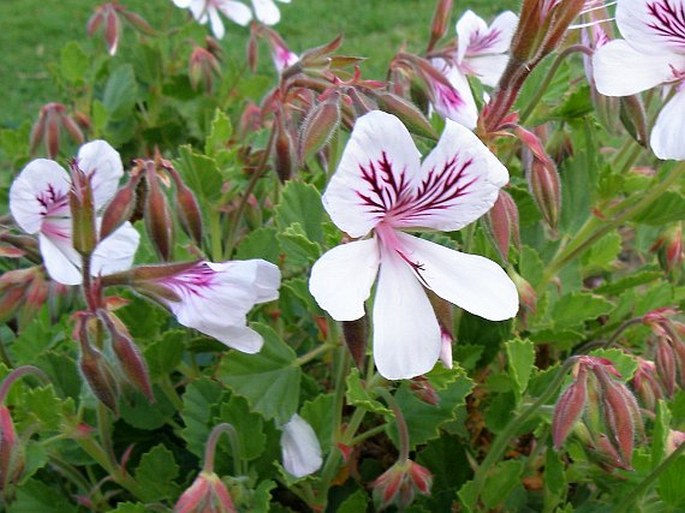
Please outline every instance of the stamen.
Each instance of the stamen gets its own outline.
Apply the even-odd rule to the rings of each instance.
[[[608,18],[599,20],[595,20],[583,23],[569,25],[569,30],[574,29],[581,29],[585,28],[599,25],[605,23],[614,21],[616,17],[612,17]]]

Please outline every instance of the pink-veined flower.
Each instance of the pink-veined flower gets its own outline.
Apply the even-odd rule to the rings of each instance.
[[[629,96],[660,85],[674,85],[674,94],[661,109],[651,133],[650,144],[656,156],[661,159],[685,160],[685,147],[683,135],[685,131],[685,0],[619,0],[616,11],[616,22],[623,38],[611,41],[597,50],[593,57],[594,79],[600,93],[609,96]]]
[[[221,39],[225,36],[225,29],[222,21],[219,12],[234,22],[242,26],[246,26],[252,20],[252,14],[249,8],[242,3],[234,0],[172,0],[177,7],[186,8],[190,10],[195,20],[202,24],[206,24],[209,21],[212,31],[216,38]]]
[[[468,9],[457,22],[456,27],[458,47],[451,59],[435,58],[431,61],[435,68],[442,72],[453,86],[454,92],[444,87],[435,92],[434,108],[441,116],[458,122],[471,129],[475,128],[478,115],[476,103],[466,76],[475,76],[485,85],[495,87],[505,68],[509,58],[508,53],[512,38],[518,22],[517,16],[512,11],[507,11],[497,16],[490,26],[472,11]]]
[[[69,173],[53,160],[37,159],[30,162],[17,177],[10,188],[9,201],[10,210],[18,226],[28,234],[38,234],[40,250],[48,273],[53,280],[66,285],[79,285],[82,281],[82,258],[72,245],[72,220],[69,202],[69,192],[72,185]],[[106,141],[96,140],[82,146],[72,164],[91,177],[95,212],[99,213],[114,195],[123,174],[123,167],[119,154]],[[128,269],[133,264],[133,258],[139,242],[139,234],[130,223],[126,222],[98,244],[91,257],[91,272],[93,276],[104,275]]]
[[[268,302],[277,299],[280,282],[280,272],[277,266],[260,259],[242,261],[230,261],[219,263],[203,261],[187,266],[176,273],[145,279],[146,269],[142,268],[137,272],[136,287],[151,296],[171,310],[180,324],[197,330],[218,340],[228,346],[246,353],[257,353],[264,343],[261,335],[246,325],[246,315],[255,304]]]
[[[287,472],[295,477],[300,478],[315,472],[321,467],[323,461],[319,442],[313,429],[303,418],[296,414],[294,414],[287,423],[282,426],[281,444],[283,465]]]
[[[279,9],[273,0],[251,0],[253,7],[256,19],[266,25],[276,25],[280,20],[280,13]],[[277,0],[283,3],[290,3],[291,0]]]
[[[359,320],[364,314],[364,304],[377,280],[373,312],[373,354],[378,371],[388,379],[410,378],[428,372],[439,358],[442,345],[441,330],[424,288],[476,315],[492,320],[513,318],[519,307],[515,286],[500,266],[484,257],[462,253],[405,233],[403,229],[457,230],[474,221],[492,207],[500,189],[508,180],[508,171],[476,136],[459,124],[449,120],[437,146],[423,161],[407,129],[395,116],[374,110],[357,120],[338,167],[323,196],[324,206],[334,223],[353,238],[372,236],[336,247],[324,254],[313,266],[309,286],[318,304],[338,321]]]

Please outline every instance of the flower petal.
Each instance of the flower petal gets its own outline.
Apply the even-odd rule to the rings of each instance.
[[[180,8],[189,8],[193,0],[172,0],[175,5]]]
[[[433,309],[424,290],[409,266],[394,250],[384,250],[383,253],[373,311],[373,355],[376,366],[380,374],[388,379],[407,379],[426,373],[431,370],[437,361],[441,350],[441,332]]]
[[[651,147],[657,157],[664,160],[685,160],[685,144],[683,138],[683,134],[685,134],[685,87],[682,87],[662,108],[657,118],[651,133],[650,142]]]
[[[471,74],[475,75],[484,85],[495,87],[498,83],[505,69],[509,59],[508,54],[499,54],[495,55],[486,55],[467,58],[465,62]]]
[[[435,59],[436,62],[452,87],[450,88],[436,80],[431,84],[433,89],[433,105],[436,111],[441,117],[455,121],[470,129],[475,129],[477,122],[478,112],[471,88],[465,75],[458,68],[451,66],[445,64],[441,69],[439,63],[442,59]]]
[[[365,314],[364,303],[368,298],[378,271],[379,261],[379,252],[376,239],[366,239],[338,246],[328,251],[317,260],[312,267],[309,283],[309,290],[321,308],[327,311],[333,319],[340,321],[349,321],[361,318]]]
[[[497,16],[489,28],[485,22],[471,11],[467,10],[457,23],[456,28],[458,39],[457,62],[462,63],[465,58],[483,55],[501,54],[508,52],[512,38],[518,23],[518,17],[511,11],[506,11]]]
[[[281,444],[283,465],[287,472],[295,477],[300,478],[313,473],[317,471],[323,463],[320,444],[312,427],[303,418],[295,413],[291,418],[282,428]]]
[[[685,54],[685,0],[622,0],[617,3],[616,14],[616,21],[622,35],[631,46],[642,53],[654,55],[659,55],[664,52],[669,53],[673,52]]]
[[[46,217],[70,217],[68,195],[71,185],[70,177],[64,169],[54,161],[46,159],[37,159],[30,162],[15,179],[9,191],[9,207],[15,222],[26,232],[32,234],[38,232]]]
[[[252,19],[252,13],[248,7],[240,2],[231,0],[216,0],[216,7],[227,17],[236,23],[242,26],[246,26]]]
[[[225,28],[220,16],[217,10],[214,6],[209,6],[207,9],[207,14],[209,18],[210,25],[212,32],[217,39],[223,39],[225,32]]]
[[[91,274],[95,276],[105,275],[126,270],[130,268],[133,264],[134,257],[140,241],[140,236],[138,232],[129,222],[125,222],[124,224],[99,243],[93,253],[91,260]]]
[[[485,21],[471,10],[467,10],[460,18],[457,22],[456,29],[458,43],[457,54],[457,62],[461,63],[467,53],[471,51],[472,44],[478,47],[480,40],[488,33],[488,28]]]
[[[77,158],[77,163],[80,169],[88,174],[93,174],[92,183],[94,203],[96,210],[104,206],[114,195],[118,188],[120,179],[123,175],[123,165],[119,153],[106,142],[102,140],[96,140],[85,144],[80,148]]]
[[[402,204],[395,207],[392,212],[392,227],[430,228],[445,231],[457,230],[479,218],[492,207],[498,196],[499,189],[508,182],[508,171],[482,142],[471,131],[456,123],[447,121],[444,131],[437,145],[424,161],[421,167],[421,179],[418,187],[410,198]]]
[[[592,63],[597,90],[602,94],[608,96],[625,96],[635,94],[674,79],[674,65],[683,60],[683,57],[676,54],[668,53],[647,55],[636,50],[624,40],[614,40],[599,48],[593,56]]]
[[[412,185],[420,168],[420,155],[407,129],[397,117],[380,111],[372,111],[357,120],[348,142],[342,155],[340,163],[323,196],[324,207],[336,225],[354,238],[366,235],[385,215],[393,206],[399,197],[407,192]]]
[[[471,313],[492,321],[499,321],[515,317],[519,307],[519,300],[515,285],[501,267],[489,259],[476,255],[461,253],[437,244],[402,233],[399,233],[399,238],[408,259],[412,261],[416,274],[424,284],[439,296]]]
[[[276,25],[280,20],[280,12],[278,8],[272,0],[251,0],[255,11],[255,18],[266,25]]]
[[[73,249],[71,237],[51,236],[45,234],[41,232],[39,235],[39,247],[47,271],[49,275],[54,281],[67,285],[78,285],[82,283],[82,274],[81,270],[82,260],[80,255]],[[66,219],[52,222],[53,225],[61,224],[63,229],[70,229],[71,219]]]

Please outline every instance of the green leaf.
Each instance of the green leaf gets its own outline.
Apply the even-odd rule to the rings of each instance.
[[[667,440],[670,431],[671,415],[667,405],[665,401],[659,400],[657,404],[652,441],[652,449],[651,453],[652,461],[652,468],[656,468],[661,463],[665,456]]]
[[[206,139],[205,146],[205,153],[213,158],[217,152],[225,147],[232,134],[232,127],[230,119],[224,112],[217,108],[214,113],[214,117],[212,121],[209,134]]]
[[[41,355],[34,363],[46,373],[50,378],[52,384],[56,389],[61,397],[69,397],[78,402],[82,386],[81,376],[73,358],[66,355],[66,354],[50,351]]]
[[[550,448],[546,451],[545,462],[544,485],[544,497],[545,511],[552,511],[559,503],[563,501],[566,496],[568,489],[564,469],[564,465],[556,451]]]
[[[534,344],[528,340],[515,339],[505,343],[508,360],[509,373],[516,385],[517,396],[520,398],[525,391],[527,387],[530,376],[534,368],[535,354]]]
[[[219,416],[216,420],[216,424],[223,422],[231,423],[237,432],[241,453],[240,457],[248,461],[259,457],[262,453],[266,445],[266,437],[263,431],[263,419],[257,414],[250,411],[247,401],[241,397],[233,396],[228,402],[224,402],[221,407]]]
[[[508,460],[499,463],[491,470],[485,481],[482,492],[481,497],[483,501],[488,508],[494,508],[505,500],[520,482],[524,468],[524,462],[516,460]]]
[[[36,422],[40,426],[40,430],[43,434],[47,431],[59,431],[64,417],[64,409],[63,402],[56,396],[53,386],[48,386],[35,388],[27,390],[23,399],[23,406],[33,420],[34,428],[36,428]],[[68,404],[67,409],[68,412],[74,412],[74,407],[73,400],[69,399],[64,402]]]
[[[685,475],[685,456],[681,455],[674,462],[673,461],[661,475],[658,481],[658,493],[662,500],[668,504],[676,507],[685,505],[685,488],[683,485],[683,475]]]
[[[195,153],[190,145],[184,145],[179,148],[179,159],[176,163],[178,169],[188,187],[192,189],[198,197],[199,202],[205,205],[208,203],[212,204],[220,198],[223,184],[223,178],[218,169],[215,160],[207,156]]]
[[[270,491],[276,487],[276,482],[269,480],[261,482],[252,493],[251,502],[249,509],[240,509],[240,511],[248,511],[251,513],[267,513],[270,511],[271,495]]]
[[[244,259],[261,258],[275,264],[278,264],[281,251],[279,243],[277,239],[277,232],[275,228],[271,227],[261,227],[249,233],[249,234],[242,239],[237,249],[236,256],[237,259]]]
[[[167,375],[176,369],[180,363],[185,349],[185,342],[188,338],[189,334],[187,330],[178,330],[165,331],[160,340],[155,341],[146,348],[144,352],[145,359],[148,364],[151,377],[155,378]]]
[[[386,407],[381,403],[373,398],[365,388],[365,383],[362,383],[358,369],[352,368],[347,378],[346,383],[347,386],[346,397],[348,403],[354,406],[359,407],[371,412],[385,415],[392,416],[391,410]]]
[[[296,354],[271,328],[263,324],[256,323],[251,326],[264,337],[264,346],[260,352],[254,355],[236,352],[231,352],[222,360],[218,374],[219,379],[235,393],[247,399],[253,411],[260,413],[266,420],[275,419],[281,423],[286,423],[296,411],[299,402],[301,370],[296,364]]]
[[[179,467],[176,463],[172,452],[161,444],[159,444],[142,456],[139,464],[135,472],[135,477],[141,486],[143,494],[143,498],[146,502],[150,502],[173,498],[179,495],[178,486],[174,481],[179,473]]]
[[[631,273],[630,275],[612,282],[607,283],[596,289],[596,292],[600,294],[614,295],[635,287],[655,281],[663,276],[663,271],[646,270]]]
[[[583,292],[575,292],[561,297],[554,306],[552,314],[556,327],[572,328],[576,327],[586,321],[597,319],[599,316],[609,314],[613,308],[613,304],[602,297],[594,294]]]
[[[304,232],[303,226],[299,223],[293,223],[276,236],[285,255],[285,264],[294,267],[303,267],[311,265],[322,253],[320,245],[316,242],[311,241]]]
[[[203,456],[205,444],[210,432],[210,423],[218,412],[218,403],[224,392],[220,384],[205,377],[192,381],[187,387],[183,396],[183,408],[180,414],[184,422],[185,426],[181,433],[186,442],[189,450],[199,457]]]
[[[473,384],[461,368],[446,369],[441,366],[437,367],[426,376],[430,383],[435,389],[439,397],[439,403],[433,406],[419,399],[408,383],[403,383],[395,394],[395,398],[404,415],[408,426],[410,442],[413,448],[439,436],[441,427],[456,418],[457,409],[464,404],[465,397],[470,393]],[[388,427],[389,435],[397,445],[398,437],[394,420]]]
[[[8,513],[75,513],[79,510],[60,490],[53,485],[51,486],[34,479],[30,479],[17,490],[16,500],[7,509]]]
[[[138,86],[135,77],[133,66],[130,64],[123,64],[115,69],[110,76],[105,87],[102,102],[108,114],[110,121],[121,121],[130,116],[135,106],[138,96]]]
[[[324,212],[320,194],[314,185],[293,181],[289,181],[282,191],[281,200],[275,211],[275,218],[279,227],[283,229],[297,223],[302,227],[302,232],[308,240],[315,242],[322,242],[323,235],[322,224]]]
[[[60,65],[59,69],[62,76],[69,82],[75,83],[83,81],[88,70],[89,60],[87,54],[79,44],[75,41],[70,41],[61,49],[60,56]]]
[[[148,510],[143,504],[126,502],[127,503],[120,503],[116,509],[110,511],[110,513],[148,513]]]
[[[332,435],[332,429],[335,399],[334,394],[319,395],[312,401],[305,402],[300,411],[300,416],[310,424],[317,436],[324,454],[330,450]]]
[[[656,226],[661,226],[668,223],[678,221],[685,219],[685,196],[675,191],[666,191],[659,197],[658,201],[653,202],[647,209],[643,211],[633,218],[634,222]]]
[[[117,315],[128,328],[132,337],[139,343],[148,340],[153,340],[157,338],[161,330],[163,324],[165,324],[168,318],[168,314],[159,306],[154,305],[150,301],[134,296],[127,305],[116,311]]]
[[[622,248],[622,240],[619,234],[615,232],[611,232],[594,243],[587,252],[583,255],[582,259],[583,265],[591,270],[612,270]]]
[[[137,390],[131,388],[127,388],[126,400],[120,402],[120,413],[123,420],[130,425],[136,428],[146,430],[154,430],[160,428],[165,424],[171,421],[176,412],[176,409],[167,396],[156,384],[153,384],[153,393],[156,400],[152,405],[145,396]]]
[[[361,513],[367,511],[369,500],[368,494],[363,489],[358,489],[344,500],[337,509],[337,513]]]
[[[622,380],[627,382],[631,380],[638,366],[637,362],[634,357],[619,349],[597,349],[590,352],[589,355],[601,358],[605,358],[611,361],[616,369],[620,374]]]

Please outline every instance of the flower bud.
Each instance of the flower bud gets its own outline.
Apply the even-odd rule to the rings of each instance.
[[[647,147],[649,139],[649,131],[647,118],[645,110],[640,98],[636,95],[619,97],[620,107],[620,118],[621,122],[632,138],[641,145]]]
[[[518,247],[520,247],[519,212],[515,202],[508,192],[500,188],[498,198],[493,206],[487,214],[486,218],[488,226],[495,242],[497,248],[504,261],[508,261],[509,248],[512,242]]]
[[[141,175],[139,172],[131,175],[127,183],[118,190],[104,211],[102,218],[100,229],[100,239],[103,240],[111,234],[125,222],[130,220],[136,206],[136,191]]]
[[[186,234],[192,238],[196,245],[200,246],[202,242],[203,227],[200,207],[196,197],[192,191],[183,181],[180,175],[173,166],[168,166],[167,170],[171,176],[175,184],[176,190],[176,202],[178,209],[178,217],[182,228]]]
[[[221,68],[218,60],[211,52],[204,48],[196,46],[193,50],[189,58],[188,69],[188,73],[191,84],[195,91],[203,84],[204,90],[209,94],[212,89],[215,77],[221,77]]]
[[[401,510],[412,504],[416,491],[424,495],[430,495],[432,484],[432,474],[424,467],[410,460],[406,460],[401,462],[397,462],[373,482],[373,495],[377,510],[382,510],[393,504]]]
[[[679,222],[665,229],[649,250],[657,253],[661,267],[670,273],[677,272],[681,272],[684,259],[682,229],[682,224]]]
[[[25,288],[23,298],[23,303],[20,309],[18,319],[18,323],[21,329],[29,324],[45,303],[48,297],[49,287],[44,275],[40,267],[36,266],[28,269],[32,271],[31,278]]]
[[[675,354],[667,338],[663,337],[659,337],[656,342],[655,347],[655,361],[657,372],[664,387],[668,397],[672,397],[675,392],[677,367]]]
[[[359,319],[351,321],[342,321],[343,336],[346,345],[351,354],[352,358],[360,372],[364,370],[364,364],[368,339],[368,316],[365,315]]]
[[[231,497],[226,487],[217,474],[213,472],[202,471],[191,485],[180,497],[174,508],[173,513],[237,513]]]
[[[433,406],[437,406],[440,402],[440,398],[435,389],[428,380],[428,379],[423,376],[418,376],[410,379],[410,387],[415,396],[422,401]],[[450,359],[451,357],[451,349],[450,351]],[[451,341],[450,343],[450,350],[451,348]]]
[[[312,71],[323,70],[330,64],[330,55],[338,49],[342,43],[342,35],[339,35],[330,42],[318,47],[309,50],[303,53],[299,62],[302,68],[305,68]]]
[[[340,93],[337,91],[330,91],[324,100],[313,107],[303,122],[299,140],[299,147],[298,156],[301,162],[305,162],[315,153],[328,143],[339,127],[341,118],[340,99]]]
[[[150,382],[147,364],[132,339],[126,327],[114,314],[102,311],[100,316],[104,322],[110,334],[111,346],[114,353],[124,374],[130,383],[136,387],[148,400],[151,404],[155,402],[154,396]]]
[[[527,323],[528,315],[535,315],[537,308],[537,293],[530,283],[517,273],[510,269],[509,274],[516,287],[519,296],[521,307],[519,311],[519,318],[524,325]]]
[[[276,114],[276,123],[274,130],[276,129],[274,151],[275,165],[275,169],[280,180],[284,182],[290,179],[295,171],[297,166],[296,160],[297,154],[293,140],[289,130],[282,118],[282,114]]]
[[[30,139],[30,153],[33,155],[41,142],[45,145],[45,149],[49,158],[54,159],[59,153],[61,134],[62,130],[66,130],[72,140],[81,145],[84,141],[84,137],[82,132],[77,123],[66,112],[66,107],[62,104],[53,102],[45,105],[41,108],[38,119],[32,129]]]
[[[665,451],[665,457],[670,456],[685,440],[685,432],[673,430],[669,430],[669,434],[667,435]]]
[[[450,18],[453,2],[453,0],[438,0],[431,25],[431,33],[427,51],[431,51],[440,39],[446,34]]]
[[[90,256],[95,248],[97,241],[95,223],[95,211],[91,177],[78,167],[78,162],[73,161],[70,167],[72,184],[69,194],[69,202],[72,219],[72,244],[74,249],[81,255],[85,257]]]
[[[403,122],[411,132],[435,140],[438,138],[434,129],[426,117],[415,105],[404,98],[390,92],[374,92],[373,97],[377,102],[380,109],[384,111],[395,115]]]
[[[574,380],[569,386],[561,395],[555,407],[552,422],[552,434],[554,446],[557,450],[561,447],[576,423],[580,419],[588,399],[587,388],[587,371],[585,367],[580,367]]]
[[[81,350],[79,365],[82,374],[96,398],[111,410],[116,413],[119,394],[119,390],[117,382],[109,365],[102,354],[90,344],[88,332],[88,325],[90,321],[94,319],[89,313],[80,312],[76,316],[76,324],[73,335],[79,342]]]
[[[300,478],[316,472],[322,465],[321,447],[313,429],[303,418],[295,413],[291,418],[282,428],[281,444],[283,465],[287,472],[295,477]]]
[[[159,179],[156,175],[154,168],[149,161],[146,176],[148,188],[145,204],[145,225],[151,241],[159,257],[168,262],[171,258],[173,247],[173,225],[167,199],[159,184]]]
[[[16,483],[20,478],[25,466],[25,459],[24,450],[19,438],[17,435],[10,411],[6,405],[0,403],[0,490],[5,491],[9,485]]]
[[[638,357],[638,365],[632,381],[633,388],[647,410],[655,411],[656,405],[659,400],[664,398],[664,393],[657,376],[655,363]]]
[[[542,160],[531,151],[527,152],[524,147],[524,165],[526,177],[530,192],[546,222],[554,231],[557,228],[561,210],[561,181],[556,167],[553,161],[547,155]]]

